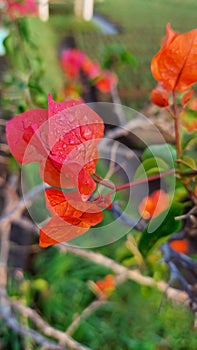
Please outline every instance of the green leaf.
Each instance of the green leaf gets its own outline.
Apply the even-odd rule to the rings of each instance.
[[[177,221],[176,222],[175,217],[181,215],[183,211],[183,207],[184,206],[179,203],[173,203],[169,211],[167,210],[162,213],[155,218],[151,220],[144,231],[143,231],[141,239],[140,239],[138,248],[144,256],[146,256],[151,248],[157,243],[160,238],[167,236],[173,233],[179,231],[182,225],[181,221]],[[160,225],[160,222],[163,216],[163,219]]]
[[[138,179],[144,178],[145,176],[149,176],[165,171],[169,169],[169,167],[167,163],[160,158],[154,157],[155,158],[151,157],[153,158],[145,159],[140,165],[137,170],[135,174],[135,180]]]
[[[28,43],[30,42],[30,38],[29,29],[27,23],[26,18],[20,18],[18,21],[18,26],[19,32],[21,36],[21,38],[27,42]]]
[[[182,147],[183,149],[193,146],[195,144],[197,144],[197,130],[191,131],[193,132],[188,132],[184,130],[182,133],[182,136],[181,141]]]
[[[160,158],[168,164],[169,168],[171,168],[175,167],[176,157],[176,149],[174,146],[167,144],[155,144],[157,145],[152,145],[148,147],[147,147],[142,156],[142,161],[154,157],[158,157]]]
[[[195,161],[192,157],[186,156],[185,155],[183,159],[181,159],[181,164],[184,164],[185,165],[189,168],[193,170],[197,170],[197,166]]]
[[[10,33],[3,41],[3,44],[5,48],[6,52],[7,55],[10,56],[13,54],[15,47],[13,47],[12,42],[12,37]]]

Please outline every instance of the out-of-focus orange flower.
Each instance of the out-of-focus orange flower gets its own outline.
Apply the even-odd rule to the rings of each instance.
[[[189,249],[189,245],[187,240],[185,239],[181,239],[183,240],[173,240],[169,242],[170,247],[174,250],[180,253],[184,253],[184,254],[188,253]]]
[[[96,284],[99,289],[104,293],[106,293],[112,290],[114,290],[115,286],[115,277],[113,275],[109,274],[105,277],[106,278],[97,281]]]
[[[162,82],[167,86],[170,91],[177,91],[182,92],[186,90],[194,84],[197,80],[197,28],[189,32],[181,34],[172,30],[168,22],[166,29],[166,37],[163,42],[162,46],[158,53],[153,57],[151,64],[151,70],[154,77],[158,82]]]
[[[90,280],[89,285],[92,291],[96,294],[98,298],[102,299],[106,299],[111,295],[114,290],[116,286],[116,281],[115,276],[109,274],[103,279],[99,280],[95,282],[91,281]]]
[[[154,192],[151,195],[144,198],[139,206],[139,212],[143,219],[148,220],[157,216],[166,209],[168,208],[169,204],[169,197],[167,193],[166,193],[162,190],[158,190]]]
[[[95,61],[90,60],[87,56],[85,61],[84,59],[84,61],[81,68],[87,75],[90,79],[94,79],[100,75],[100,71],[101,69],[98,63]]]
[[[113,87],[117,84],[117,79],[118,81],[116,74],[107,70],[104,70],[101,75],[96,82],[95,85],[101,92],[105,93],[109,93]]]

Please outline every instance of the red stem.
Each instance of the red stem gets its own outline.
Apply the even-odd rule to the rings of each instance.
[[[177,91],[173,90],[173,100],[174,114],[174,118],[175,136],[176,146],[177,154],[177,158],[180,159],[182,154],[181,145],[180,125],[180,116],[179,116],[177,103],[176,92]]]
[[[118,191],[133,187],[144,183],[147,182],[156,180],[170,175],[175,174],[175,169],[170,169],[170,170],[154,175],[149,177],[137,180],[132,182],[119,185],[116,186],[113,190],[108,193],[108,195],[110,195]]]

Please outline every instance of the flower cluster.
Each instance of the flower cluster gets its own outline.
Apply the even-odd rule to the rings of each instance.
[[[21,1],[13,0],[2,0],[2,2],[5,8],[6,12],[6,13],[11,20],[13,20],[19,17],[32,16],[38,16],[38,2],[35,0],[19,0]]]
[[[26,164],[37,161],[40,165],[40,175],[44,182],[56,188],[49,188],[45,192],[47,207],[52,214],[52,218],[47,225],[42,228],[40,234],[40,245],[45,246],[66,241],[79,235],[87,231],[92,226],[98,223],[102,220],[102,212],[103,204],[102,200],[98,201],[87,201],[97,186],[90,174],[94,174],[98,156],[97,145],[100,140],[103,136],[104,126],[102,119],[91,109],[81,101],[55,102],[49,94],[48,106],[48,110],[42,109],[37,109],[24,112],[8,122],[6,127],[7,139],[11,152],[18,161],[22,164]],[[74,189],[69,193],[65,192],[68,189]],[[59,190],[58,188],[64,189],[64,192]]]
[[[161,48],[157,54],[153,58],[151,64],[151,70],[154,77],[158,82],[158,86],[153,90],[151,96],[152,102],[161,107],[165,107],[169,105],[169,101],[170,93],[175,92],[173,91],[183,92],[190,88],[197,80],[197,28],[187,33],[180,34],[171,29],[170,24],[167,24],[166,31],[166,35]]]
[[[108,70],[102,70],[100,66],[96,61],[92,61],[86,54],[81,51],[77,49],[67,49],[62,52],[60,59],[61,64],[62,68],[66,75],[67,79],[71,81],[74,79],[80,79],[80,73],[84,73],[87,77],[97,89],[104,93],[108,93],[117,83],[117,78],[116,74]]]

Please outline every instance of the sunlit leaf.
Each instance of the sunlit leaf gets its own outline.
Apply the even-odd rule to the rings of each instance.
[[[176,90],[181,92],[184,91],[194,84],[197,80],[197,28],[189,32],[181,34],[175,32],[170,28],[170,24],[168,24],[166,30],[166,37],[160,50],[153,58],[151,63],[151,67],[152,73],[155,79],[160,82],[164,83],[171,91]]]

